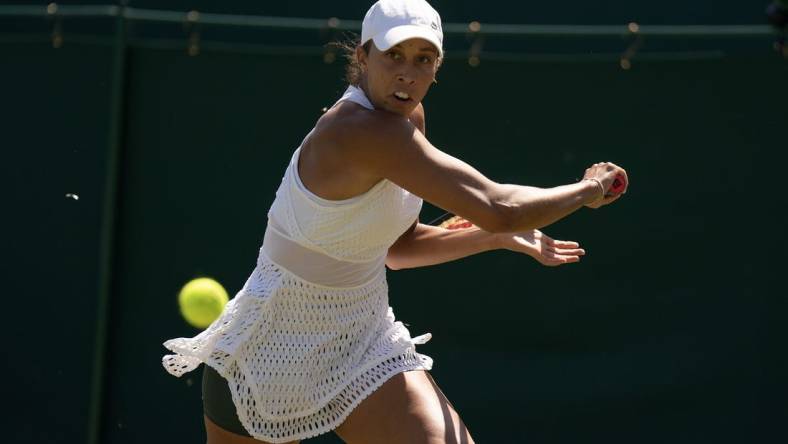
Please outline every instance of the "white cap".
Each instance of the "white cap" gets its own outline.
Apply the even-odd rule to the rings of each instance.
[[[405,40],[413,38],[422,38],[434,44],[442,56],[443,52],[442,45],[443,36],[440,16],[436,10],[424,0],[379,0],[369,9],[364,18],[362,25],[361,45],[372,39],[379,50],[385,51]]]

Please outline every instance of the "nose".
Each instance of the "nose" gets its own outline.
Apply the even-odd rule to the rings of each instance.
[[[405,83],[409,85],[413,84],[415,81],[415,76],[410,73],[406,71],[401,73],[397,75],[397,81]]]

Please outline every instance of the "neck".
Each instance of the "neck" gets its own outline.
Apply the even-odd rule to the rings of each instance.
[[[369,89],[366,77],[363,77],[356,86],[363,91],[363,92],[368,100],[372,103],[373,107],[378,108],[376,107],[369,92]]]

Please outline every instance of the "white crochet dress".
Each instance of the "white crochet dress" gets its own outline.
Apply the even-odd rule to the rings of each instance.
[[[164,356],[162,362],[168,372],[178,377],[204,363],[216,369],[228,382],[240,421],[253,438],[276,443],[305,439],[330,431],[339,426],[357,405],[393,375],[407,370],[432,369],[432,358],[415,352],[415,344],[422,344],[430,339],[429,333],[413,339],[402,322],[396,322],[389,304],[384,261],[388,248],[417,219],[423,200],[386,179],[363,194],[343,201],[328,201],[313,194],[301,183],[297,169],[300,146],[294,153],[269,212],[269,222],[256,266],[243,287],[227,304],[221,316],[205,330],[193,338],[177,338],[164,342],[165,347],[175,353]],[[350,100],[372,109],[371,104],[360,89],[351,87],[339,101]]]

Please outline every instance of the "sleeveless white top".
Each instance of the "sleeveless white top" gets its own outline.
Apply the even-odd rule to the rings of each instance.
[[[176,338],[164,342],[165,347],[175,353],[163,357],[162,362],[168,372],[178,377],[204,363],[216,369],[228,382],[241,424],[254,438],[275,443],[306,439],[329,431],[339,426],[359,403],[392,376],[403,371],[432,368],[432,358],[416,352],[415,345],[428,342],[430,333],[412,339],[402,322],[397,322],[389,305],[385,268],[387,250],[417,219],[423,200],[384,178],[362,195],[339,201],[323,199],[309,191],[300,180],[298,170],[300,147],[295,150],[268,214],[269,221],[256,266],[243,287],[227,304],[221,316],[204,331],[192,338]],[[373,110],[372,105],[360,89],[350,86],[337,103],[348,100]]]

